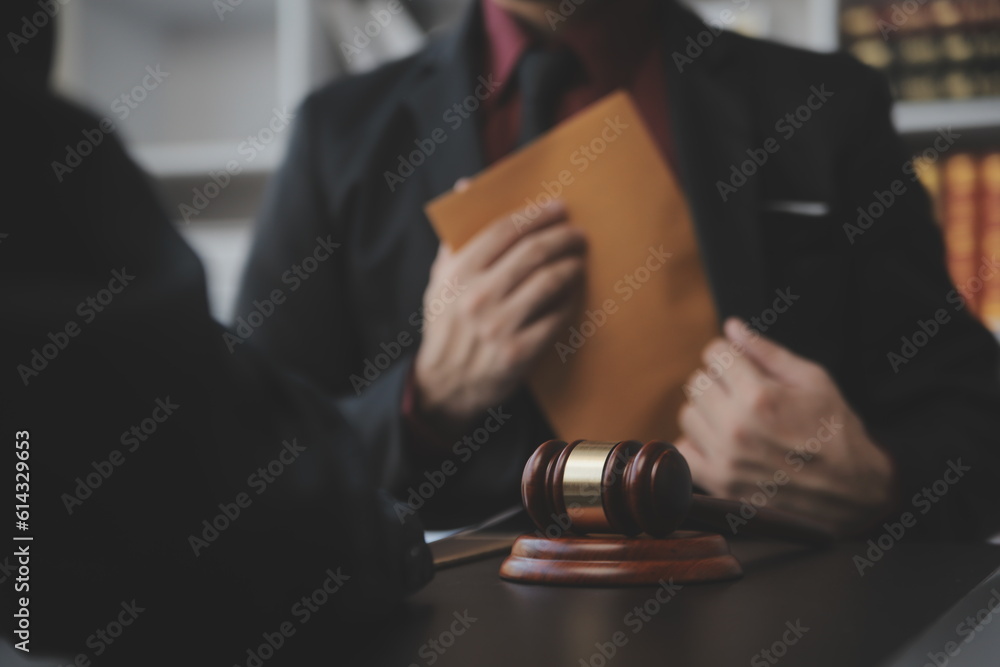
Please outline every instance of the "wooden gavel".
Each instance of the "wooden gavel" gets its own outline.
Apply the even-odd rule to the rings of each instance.
[[[529,458],[522,475],[522,500],[527,513],[540,530],[549,530],[557,520],[575,534],[618,534],[633,536],[645,533],[652,537],[664,537],[676,531],[687,518],[723,533],[734,533],[727,519],[736,516],[744,523],[739,532],[749,536],[774,538],[810,544],[829,544],[834,538],[830,532],[815,522],[787,512],[761,507],[749,518],[740,515],[741,503],[693,493],[690,469],[682,454],[672,445],[657,440],[643,444],[637,441],[605,442],[578,440],[568,444],[559,440],[550,440],[541,445]]]

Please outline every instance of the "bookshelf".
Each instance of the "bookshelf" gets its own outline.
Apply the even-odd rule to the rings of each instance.
[[[894,112],[894,121],[914,155],[934,156],[924,160],[919,174],[935,202],[937,216],[945,239],[949,271],[969,307],[1000,337],[1000,277],[986,278],[985,261],[1000,254],[1000,5],[993,0],[932,0],[907,6],[887,0],[842,0],[839,18],[842,47],[886,75],[898,99]],[[953,146],[939,152],[933,148],[940,128],[951,128],[958,137]]]

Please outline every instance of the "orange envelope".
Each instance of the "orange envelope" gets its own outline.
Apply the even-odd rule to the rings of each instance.
[[[527,146],[474,177],[466,191],[445,193],[427,204],[426,211],[440,238],[458,248],[490,222],[521,208],[559,196],[566,204],[570,220],[584,230],[588,239],[586,292],[582,309],[543,356],[529,379],[530,387],[557,435],[566,440],[581,438],[612,441],[628,439],[672,441],[678,434],[676,414],[684,399],[683,383],[700,366],[699,351],[717,332],[716,318],[698,255],[687,203],[627,92],[616,92],[598,101]],[[515,225],[531,225],[522,216]]]

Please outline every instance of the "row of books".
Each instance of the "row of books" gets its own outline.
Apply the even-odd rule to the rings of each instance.
[[[841,45],[861,61],[887,74],[898,100],[958,99],[976,97],[1000,96],[1000,3],[995,0],[877,0],[871,1],[847,0],[841,5]]]
[[[943,228],[947,253],[948,266],[952,279],[969,308],[993,331],[1000,333],[1000,233],[1000,151],[981,154],[967,153],[956,154],[934,163],[922,162],[918,173],[935,202],[937,217]]]

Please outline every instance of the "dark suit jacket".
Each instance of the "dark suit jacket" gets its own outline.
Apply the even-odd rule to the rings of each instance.
[[[681,182],[689,200],[718,315],[758,318],[766,335],[825,366],[899,468],[903,509],[913,510],[912,496],[944,474],[951,459],[973,467],[909,533],[969,538],[998,529],[997,488],[1000,393],[997,380],[997,344],[956,302],[944,265],[941,239],[925,193],[904,166],[908,156],[891,124],[888,88],[878,74],[843,55],[820,55],[726,33],[716,35],[689,11],[669,3],[663,17],[668,93]],[[252,300],[281,285],[281,273],[310,253],[317,237],[329,235],[343,246],[248,342],[272,353],[341,397],[340,405],[366,440],[374,468],[391,482],[398,497],[415,499],[429,522],[458,521],[517,502],[519,474],[528,453],[550,435],[545,420],[524,390],[502,406],[512,417],[477,451],[468,453],[460,446],[447,455],[458,468],[426,502],[410,493],[442,466],[439,460],[419,460],[406,452],[400,416],[401,391],[419,341],[420,303],[438,241],[422,210],[424,203],[484,167],[475,115],[460,123],[452,107],[474,93],[481,71],[481,18],[477,5],[458,29],[414,56],[360,77],[337,81],[311,95],[301,109],[287,161],[267,197],[237,312],[243,317],[253,309]],[[888,357],[942,308],[950,319],[912,359],[894,369]],[[418,337],[358,395],[350,377],[361,377],[402,331]],[[859,236],[846,227],[898,179],[906,190]],[[410,176],[399,164],[440,127],[447,136]],[[799,298],[775,320],[768,312],[780,289]],[[742,167],[751,176],[732,176],[754,154],[763,165]],[[822,206],[795,206],[787,202],[820,202]]]
[[[42,87],[3,66],[0,83],[10,101],[1,112],[5,129],[5,209],[0,239],[0,334],[3,362],[1,423],[4,434],[8,503],[12,502],[15,451],[28,452],[25,497],[31,542],[5,542],[0,558],[4,624],[1,637],[13,642],[15,600],[30,597],[31,656],[59,654],[68,665],[80,653],[96,664],[245,664],[248,654],[286,623],[292,631],[275,665],[311,646],[313,659],[327,654],[337,665],[357,642],[343,642],[354,620],[386,617],[404,595],[430,579],[430,560],[418,520],[401,521],[367,481],[359,443],[332,400],[249,349],[228,353],[221,328],[209,315],[202,266],[165,216],[143,174],[127,159],[115,135],[102,132],[99,120],[54,98]],[[30,582],[16,582],[20,560],[14,550],[23,544],[30,548]],[[324,605],[307,617],[300,600],[319,590]],[[127,624],[122,634],[97,635],[121,617]],[[57,179],[54,161],[72,167]],[[67,161],[68,146],[84,157]],[[14,439],[29,446],[15,450]]]

